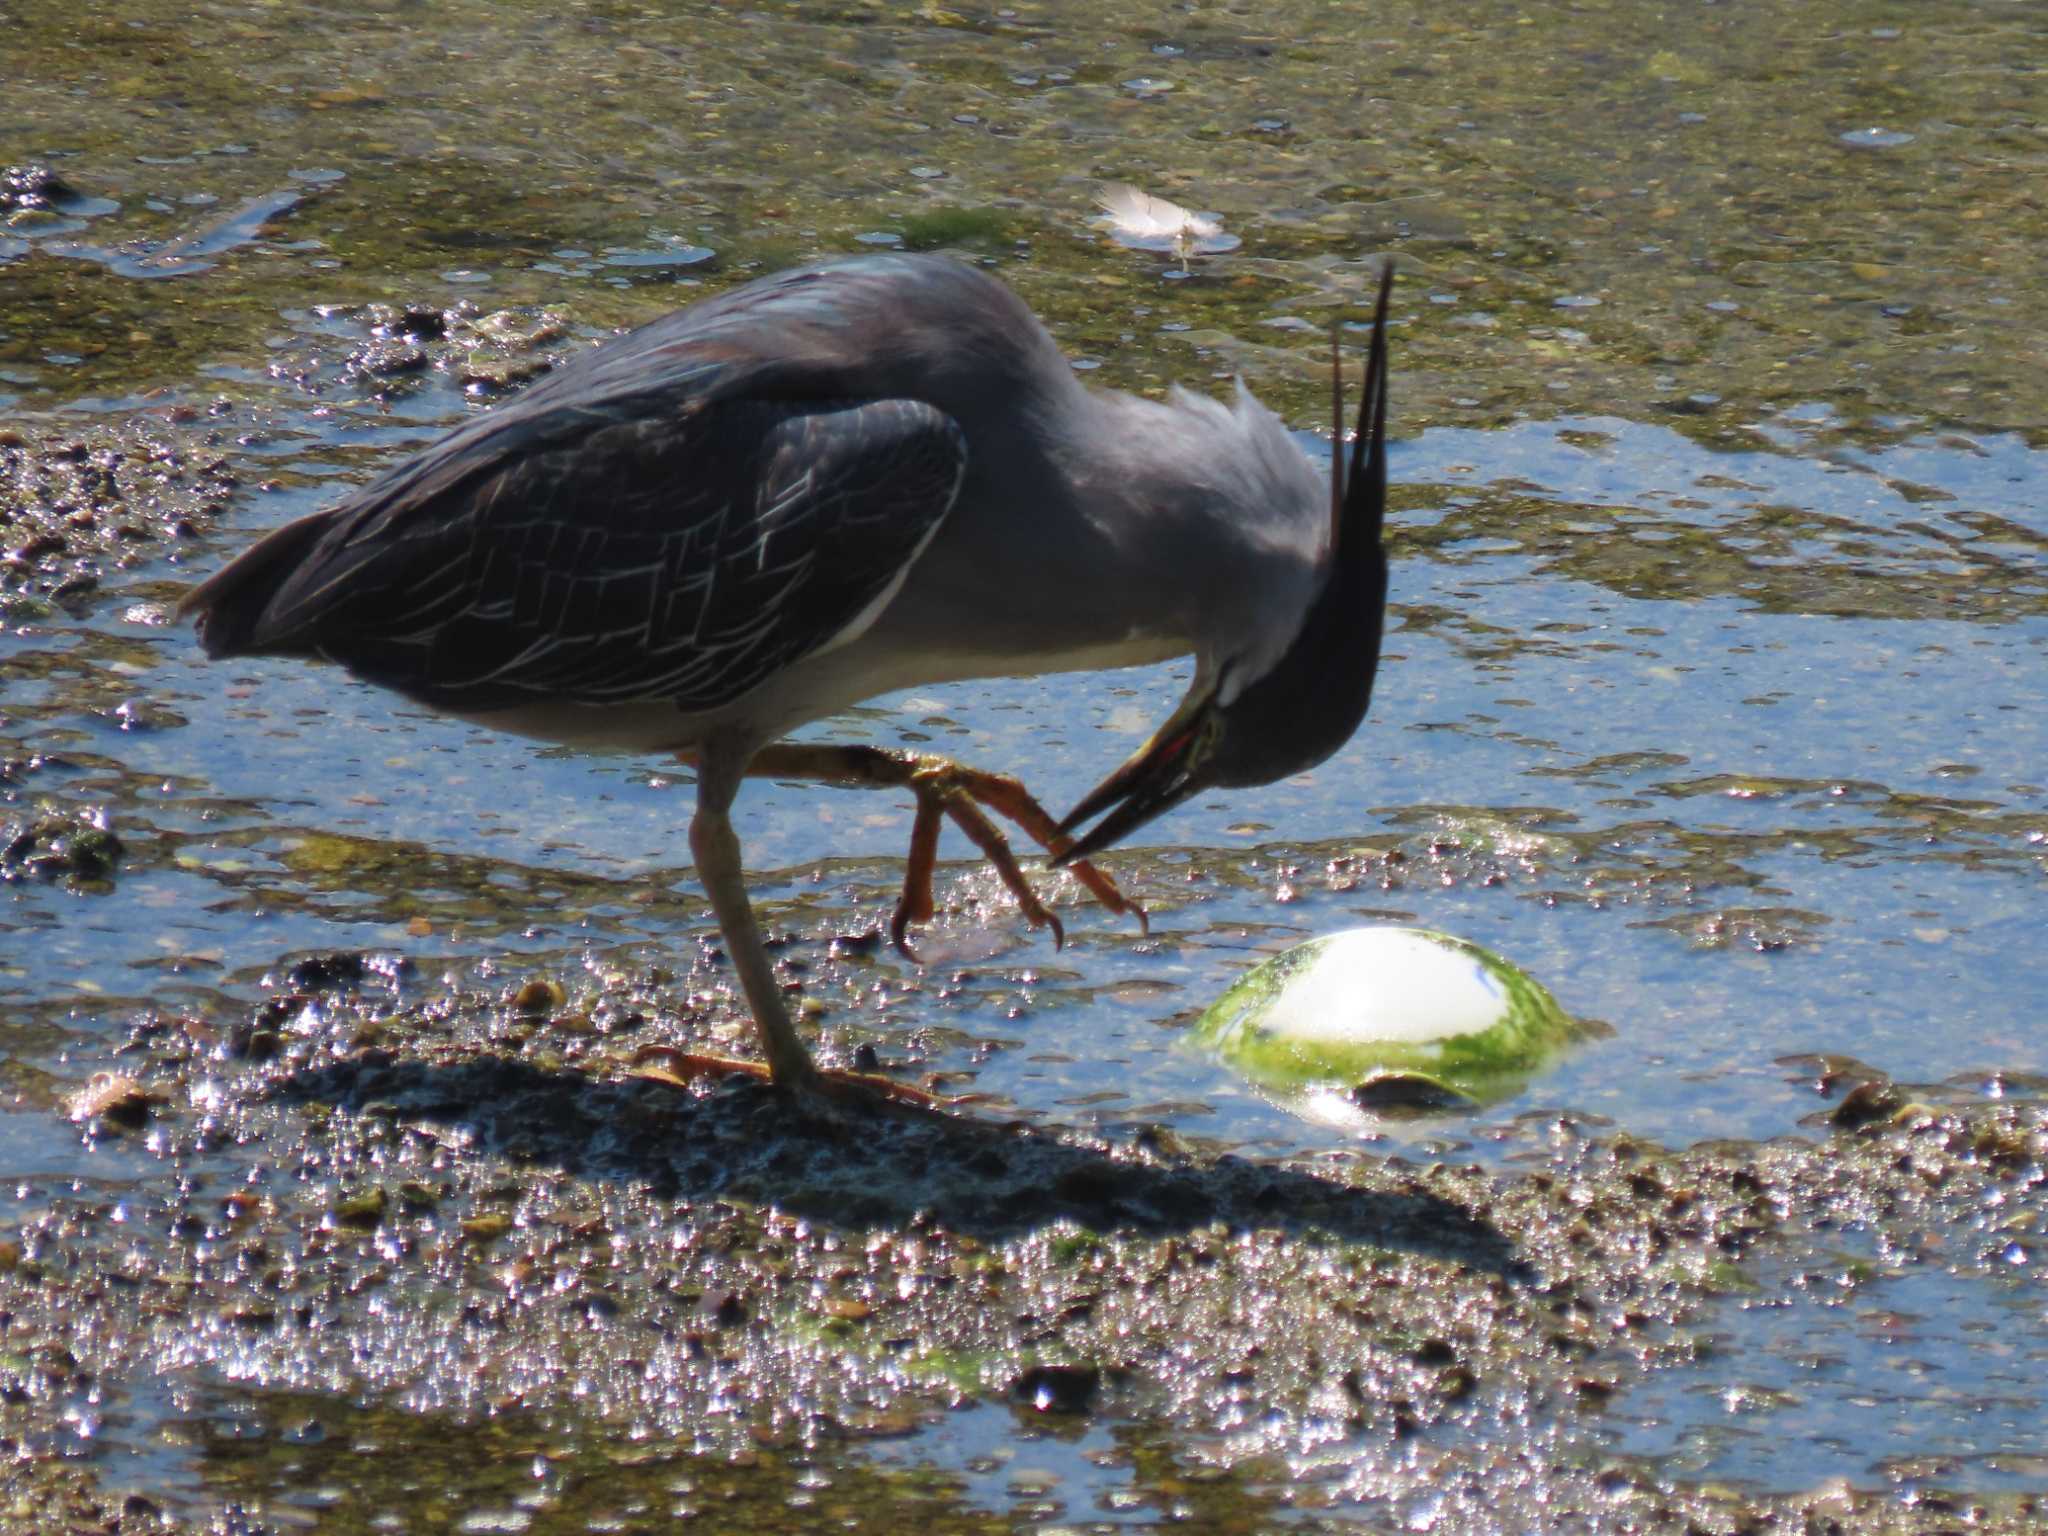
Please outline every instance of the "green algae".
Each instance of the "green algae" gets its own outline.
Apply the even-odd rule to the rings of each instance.
[[[906,247],[921,251],[966,245],[990,245],[1006,238],[1010,225],[1009,217],[998,208],[944,207],[903,217],[899,225]]]

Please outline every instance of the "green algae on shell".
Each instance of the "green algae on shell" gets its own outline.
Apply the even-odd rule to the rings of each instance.
[[[1542,986],[1517,967],[1468,940],[1426,929],[1377,924],[1311,939],[1253,968],[1228,989],[1195,1023],[1188,1040],[1213,1052],[1260,1086],[1289,1096],[1331,1085],[1341,1085],[1368,1108],[1440,1108],[1504,1098],[1584,1031]]]

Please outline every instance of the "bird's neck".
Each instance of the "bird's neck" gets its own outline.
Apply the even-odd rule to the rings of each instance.
[[[1306,612],[1318,582],[1315,553],[1327,523],[1326,500],[1300,450],[1271,419],[1250,418],[1222,406],[1151,401],[1072,385],[1020,404],[978,396],[953,405],[971,444],[968,475],[952,513],[870,635],[865,653],[885,657],[894,682],[1124,666],[1193,653],[1200,668],[1291,637],[1290,617]]]
[[[1067,449],[1051,451],[1076,514],[1110,551],[1119,610],[1203,658],[1238,649],[1246,630],[1273,628],[1273,614],[1302,611],[1316,588],[1327,500],[1300,449],[1273,420],[1184,395],[1161,402],[1109,391],[1080,391],[1060,436]]]

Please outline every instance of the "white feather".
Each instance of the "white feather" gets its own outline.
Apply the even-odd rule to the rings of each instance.
[[[1169,200],[1155,196],[1127,183],[1110,183],[1103,186],[1097,194],[1097,204],[1114,222],[1118,232],[1134,238],[1203,239],[1220,234],[1222,225],[1219,220],[1197,214]]]

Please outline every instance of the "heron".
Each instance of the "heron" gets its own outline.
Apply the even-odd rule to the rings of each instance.
[[[792,1019],[749,898],[730,810],[747,775],[910,790],[916,807],[893,940],[933,915],[931,885],[941,825],[950,819],[988,856],[1028,921],[1061,932],[990,815],[1012,821],[1113,912],[1142,914],[1090,858],[1205,789],[1261,786],[1320,764],[1353,736],[1371,701],[1387,590],[1385,519],[1388,267],[1381,274],[1348,474],[1343,449],[1343,387],[1332,333],[1333,451],[1327,487],[1280,421],[1239,381],[1228,403],[1174,388],[1161,400],[1085,386],[1023,300],[990,273],[947,256],[890,253],[831,260],[750,281],[587,350],[509,401],[469,420],[330,507],[270,531],[183,598],[208,655],[318,658],[448,716],[569,746],[676,755],[696,772],[689,845],[759,1039],[760,1064],[688,1055],[691,1066],[744,1067],[793,1092],[894,1093],[887,1081],[819,1070]],[[1130,666],[1191,655],[1187,694],[1149,741],[1056,821],[1015,778],[904,750],[787,740],[790,731],[881,694],[956,680]]]

